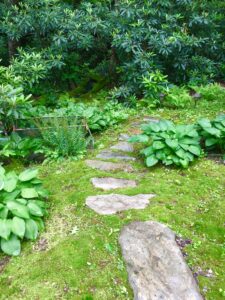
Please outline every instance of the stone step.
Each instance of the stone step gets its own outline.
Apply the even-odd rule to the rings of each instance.
[[[90,168],[97,169],[103,171],[117,171],[132,172],[134,171],[133,167],[131,165],[123,163],[120,163],[106,162],[98,160],[87,160],[85,161],[87,165],[87,166],[92,167]]]
[[[129,141],[127,140],[131,137],[127,134],[123,134],[123,133],[119,135],[119,141]]]
[[[185,261],[183,256],[175,240],[175,234],[168,228],[164,225],[157,222],[149,221],[147,222],[134,222],[124,227],[120,235],[119,240],[122,249],[122,253],[127,266],[129,281],[134,293],[134,300],[203,300],[193,276]]]
[[[136,187],[137,185],[136,181],[132,180],[116,178],[109,177],[105,177],[103,178],[92,178],[91,181],[94,186],[94,187],[99,188],[103,190],[107,190],[123,188]]]
[[[150,199],[156,195],[150,194],[141,194],[133,196],[122,195],[118,194],[110,194],[108,195],[103,195],[91,196],[86,199],[86,205],[99,214],[104,215],[109,215],[114,214],[118,212],[127,210],[132,209],[143,209],[149,205],[149,199]]]
[[[123,141],[124,142],[120,142],[115,145],[111,147],[110,148],[110,149],[115,150],[119,150],[125,152],[133,152],[134,150],[133,144],[132,146],[129,142]]]
[[[113,159],[125,161],[135,161],[136,159],[137,158],[133,157],[123,154],[124,153],[114,152],[109,150],[105,150],[101,152],[95,157],[102,159],[108,160],[109,159]]]
[[[152,122],[157,123],[161,120],[160,119],[152,117],[145,117],[144,116],[143,121],[137,121],[132,123],[131,126],[134,127],[139,127],[144,124]]]

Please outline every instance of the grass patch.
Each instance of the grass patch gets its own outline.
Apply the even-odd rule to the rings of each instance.
[[[201,292],[210,300],[222,300],[223,294],[225,277],[223,263],[225,255],[224,240],[225,233],[224,220],[224,213],[225,209],[223,180],[225,176],[225,166],[205,158],[197,161],[186,170],[164,167],[160,165],[151,169],[147,169],[141,159],[132,164],[137,171],[129,174],[121,172],[112,173],[93,170],[87,167],[84,161],[66,161],[43,166],[39,166],[41,176],[45,183],[45,187],[51,191],[50,204],[50,214],[46,222],[46,231],[42,233],[38,241],[23,243],[23,250],[20,257],[11,258],[0,275],[0,289],[1,299],[73,299],[84,300],[133,299],[132,292],[129,286],[125,266],[123,262],[118,242],[119,232],[124,225],[135,220],[155,220],[166,224],[181,236],[192,240],[192,244],[188,245],[185,249],[188,255],[187,262],[194,272],[198,272],[199,268],[207,275],[208,270],[212,270],[213,277],[198,276]],[[90,178],[100,176],[114,176],[120,178],[136,179],[139,184],[136,188],[120,190],[117,193],[132,195],[139,193],[154,193],[158,196],[152,199],[149,205],[145,210],[131,210],[111,216],[100,216],[85,206],[85,200],[87,196],[108,193],[95,189],[90,182]],[[170,110],[146,111],[131,119],[124,124],[109,130],[99,136],[96,144],[99,149],[88,155],[91,159],[101,149],[113,144],[121,132],[131,133],[131,122],[142,120],[144,114],[170,119],[178,123],[194,122],[200,117],[215,117],[221,110],[221,103],[215,101],[214,103],[200,102],[197,107],[190,110]],[[41,251],[38,246],[41,239],[46,239],[46,251]],[[139,157],[138,148],[135,155]],[[5,257],[1,253],[0,260]],[[22,167],[17,165],[17,170]]]

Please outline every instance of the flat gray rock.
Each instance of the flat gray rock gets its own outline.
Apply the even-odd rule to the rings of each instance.
[[[117,171],[132,172],[134,171],[133,167],[129,165],[124,163],[120,163],[106,162],[98,160],[86,160],[86,162],[87,166],[92,167],[90,168],[97,169],[103,171]]]
[[[126,155],[122,153],[115,152],[107,150],[105,150],[101,152],[95,157],[102,159],[106,159],[106,160],[110,159],[114,159],[126,161],[135,161],[136,159],[136,158]]]
[[[119,242],[121,246],[124,259],[126,263],[131,287],[133,288],[135,300],[203,300],[198,288],[195,280],[183,257],[183,256],[175,240],[175,234],[168,228],[164,225],[157,222],[149,221],[147,222],[134,222],[124,227],[119,238]]]
[[[131,137],[127,134],[120,134],[119,137],[119,141],[129,141],[127,140]]]
[[[110,148],[110,149],[123,151],[124,152],[133,152],[134,150],[133,144],[132,146],[130,143],[129,143],[125,141],[121,142],[120,142]]]
[[[153,122],[157,123],[161,120],[160,119],[152,117],[144,117],[144,122]]]
[[[91,181],[94,186],[94,187],[99,188],[103,190],[107,190],[123,188],[136,187],[137,185],[135,181],[133,180],[124,179],[108,177],[104,177],[106,178],[92,178]]]
[[[149,199],[150,199],[156,195],[150,194],[140,194],[135,196],[131,196],[114,194],[109,194],[111,195],[105,195],[91,196],[86,199],[86,205],[99,214],[104,215],[109,215],[114,214],[121,211],[132,209],[143,209],[149,205]]]
[[[160,119],[152,117],[145,117],[144,116],[143,121],[137,121],[132,123],[131,126],[134,127],[139,127],[144,124],[147,123],[152,122],[157,123],[161,120]]]

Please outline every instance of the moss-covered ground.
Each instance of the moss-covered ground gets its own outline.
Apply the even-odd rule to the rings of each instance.
[[[49,216],[46,220],[46,230],[41,235],[38,241],[24,243],[21,256],[10,259],[2,269],[0,276],[0,299],[59,299],[96,300],[133,299],[131,290],[128,283],[127,274],[118,243],[118,235],[123,225],[135,220],[155,220],[166,224],[184,239],[190,239],[192,243],[186,246],[187,261],[194,273],[201,273],[197,277],[202,294],[209,300],[219,300],[225,298],[225,275],[224,271],[225,249],[225,209],[224,188],[225,166],[207,158],[202,158],[185,170],[160,166],[147,169],[136,150],[137,162],[133,163],[136,172],[128,174],[122,172],[112,173],[93,170],[86,166],[84,160],[78,161],[66,161],[49,165],[37,166],[45,185],[51,192],[50,200]],[[135,179],[140,183],[136,188],[117,191],[131,195],[142,193],[154,193],[158,196],[153,198],[150,205],[144,210],[132,210],[111,216],[100,216],[85,206],[85,198],[90,195],[103,194],[101,190],[97,190],[90,184],[90,179],[97,176],[110,176]],[[117,139],[119,133],[126,132],[130,133],[135,132],[135,128],[131,129],[131,123],[142,119],[144,115],[148,115],[170,119],[176,122],[186,123],[193,122],[200,117],[214,117],[217,113],[222,111],[221,104],[216,102],[210,103],[201,103],[195,108],[184,110],[171,110],[145,111],[132,117],[126,123],[101,134],[97,139],[96,147],[100,148],[88,154],[88,158],[93,158],[99,149],[113,144]],[[0,262],[4,262],[4,257],[1,253]]]

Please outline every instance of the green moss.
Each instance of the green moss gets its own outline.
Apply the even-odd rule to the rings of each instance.
[[[213,277],[209,278],[202,276],[198,277],[201,290],[208,300],[222,300],[222,295],[220,289],[224,289],[223,285],[225,278],[223,263],[225,254],[224,245],[225,230],[224,225],[224,212],[225,208],[223,182],[225,175],[225,167],[207,159],[201,159],[186,170],[159,166],[147,170],[136,149],[135,155],[140,158],[133,165],[137,171],[131,174],[119,173],[109,173],[93,170],[87,167],[84,161],[56,163],[45,166],[38,166],[46,187],[51,191],[49,217],[46,221],[46,230],[39,239],[46,239],[48,248],[44,251],[38,250],[39,241],[24,243],[21,257],[11,258],[1,275],[0,282],[0,289],[1,299],[93,299],[97,300],[114,299],[132,299],[132,292],[129,286],[126,272],[118,242],[119,231],[126,224],[135,220],[155,220],[165,223],[181,236],[192,240],[192,244],[185,248],[188,263],[194,271],[199,267],[206,273],[210,268],[213,272]],[[111,176],[135,179],[140,183],[137,188],[120,190],[117,192],[132,195],[139,193],[154,193],[158,196],[151,199],[151,203],[145,210],[132,210],[111,216],[100,216],[85,206],[86,196],[105,193],[93,188],[89,180],[94,176]],[[145,114],[172,119],[176,122],[193,122],[200,116],[214,117],[221,110],[221,103],[200,103],[201,113],[198,107],[191,110],[164,110],[145,112],[141,113],[136,119],[141,120]],[[129,121],[98,136],[97,145],[101,148],[113,143],[120,132],[134,133]],[[93,157],[99,150],[89,154],[89,158]]]

